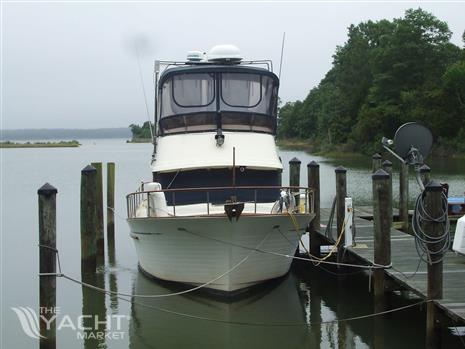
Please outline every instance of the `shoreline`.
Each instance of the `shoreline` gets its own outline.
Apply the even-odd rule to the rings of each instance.
[[[23,143],[7,141],[3,142],[0,142],[0,149],[35,148],[68,148],[79,147],[81,144],[77,141],[71,141],[49,142],[27,142]]]
[[[282,149],[287,150],[305,151],[314,155],[332,158],[336,159],[348,157],[353,158],[365,158],[372,155],[360,152],[348,151],[344,150],[342,146],[335,146],[330,150],[325,151],[323,150],[315,150],[315,145],[309,140],[296,139],[290,138],[292,139],[276,139],[276,145]],[[433,146],[431,153],[428,157],[440,159],[465,159],[465,154],[461,153],[454,153],[445,151],[441,146],[435,147]]]

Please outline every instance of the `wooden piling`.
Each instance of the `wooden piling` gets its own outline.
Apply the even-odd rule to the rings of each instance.
[[[344,167],[340,166],[335,169],[336,181],[336,206],[337,228],[337,235],[336,239],[339,239],[340,242],[338,246],[337,261],[338,263],[342,262],[342,258],[344,249],[344,230],[345,208],[345,199],[347,195],[346,174],[347,171]]]
[[[310,253],[314,256],[319,257],[320,255],[321,240],[320,240],[316,231],[320,231],[320,181],[319,164],[314,161],[310,161],[307,165],[308,187],[313,189],[313,198],[315,217],[311,222],[309,231],[310,249]]]
[[[372,173],[374,173],[379,169],[382,167],[382,158],[380,154],[378,153],[374,153],[372,157]]]
[[[45,183],[38,191],[39,223],[39,272],[42,274],[47,273],[56,274],[56,199],[57,189],[48,183]],[[39,305],[40,331],[41,338],[40,339],[40,349],[52,349],[56,348],[56,322],[49,319],[55,315],[56,301],[56,275],[43,275],[39,277],[39,297],[40,301]],[[45,317],[50,324],[47,329],[47,323],[42,316]]]
[[[96,193],[97,187],[97,170],[88,164],[81,172],[81,210],[80,214],[81,236],[81,273],[93,273],[96,271],[97,259],[96,234],[97,214],[97,197]]]
[[[424,164],[419,168],[420,177],[424,186],[426,187],[426,186],[430,181],[430,176],[431,170],[429,166],[425,164]]]
[[[300,186],[300,169],[301,161],[295,157],[289,161],[289,186],[293,186],[298,187]],[[295,196],[295,200],[297,208],[299,205],[299,192],[298,190],[294,190],[293,192]]]
[[[104,251],[105,247],[104,236],[104,225],[103,202],[103,170],[101,162],[94,162],[90,164],[97,170],[96,202],[97,212],[96,233],[97,255],[98,261],[100,265],[104,259]]]
[[[427,268],[427,299],[432,300],[441,299],[443,295],[443,270],[442,253],[437,253],[442,247],[441,242],[428,244],[428,248],[431,252],[430,257],[432,263],[428,263]],[[433,218],[438,218],[443,214],[442,195],[442,187],[438,182],[430,181],[425,188],[425,210],[428,215]],[[427,309],[426,338],[426,348],[431,349],[440,348],[440,332],[436,324],[437,316],[434,302],[427,302]],[[438,238],[444,233],[440,223],[432,221],[423,221],[422,228],[429,236]]]
[[[402,224],[402,230],[407,231],[409,226],[408,203],[409,183],[408,185],[409,175],[409,165],[406,163],[401,163],[399,179],[400,180],[399,187],[400,192],[399,199],[399,217]]]
[[[372,175],[373,197],[374,240],[374,262],[378,265],[389,265],[391,262],[391,243],[390,238],[391,224],[391,220],[389,207],[391,207],[391,198],[389,188],[389,174],[381,168]],[[384,270],[378,268],[374,270],[374,296],[375,312],[383,311],[385,308],[385,301],[384,297],[385,287]]]
[[[389,207],[388,206],[389,211],[389,215],[391,223],[390,224],[392,228],[393,224],[393,198],[392,177],[392,162],[388,160],[384,160],[382,164],[382,169],[389,175],[388,186],[389,192],[389,196],[391,199]]]
[[[107,239],[113,239],[115,230],[114,214],[115,192],[115,163],[110,161],[107,165]]]

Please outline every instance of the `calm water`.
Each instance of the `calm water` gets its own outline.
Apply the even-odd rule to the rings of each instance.
[[[383,341],[386,348],[424,348],[424,310],[415,308],[389,315],[375,331],[375,321],[371,319],[343,322],[332,321],[373,313],[372,295],[368,292],[368,275],[360,273],[342,278],[334,275],[334,270],[315,269],[306,264],[297,264],[288,276],[259,288],[244,297],[228,302],[197,293],[158,300],[137,299],[135,303],[123,298],[109,297],[81,287],[64,279],[57,279],[57,306],[59,306],[57,340],[58,348],[175,348],[179,347],[200,348],[303,348],[372,348],[375,339]],[[58,246],[63,272],[80,278],[79,203],[80,170],[91,161],[116,162],[116,213],[116,243],[114,252],[107,255],[107,263],[94,278],[88,281],[122,293],[133,294],[157,294],[171,292],[177,288],[171,284],[160,284],[148,279],[137,271],[137,259],[124,217],[125,211],[124,194],[134,190],[141,179],[150,179],[149,163],[151,148],[150,144],[127,144],[122,140],[85,141],[81,148],[45,149],[14,149],[2,150],[1,237],[1,348],[38,348],[38,341],[25,335],[11,307],[29,307],[38,310],[38,272],[37,189],[47,181],[58,188],[57,205]],[[366,162],[348,159],[333,161],[296,151],[280,151],[284,164],[296,155],[302,162],[302,184],[306,183],[305,165],[313,159],[321,164],[322,206],[330,206],[334,193],[334,168],[341,163],[348,168],[348,192],[357,204],[371,204],[370,158]],[[465,188],[465,165],[459,161],[431,163],[434,178],[448,182],[453,194],[462,194]],[[111,318],[106,327],[108,337],[103,339],[93,338],[99,331],[82,331],[78,327],[81,314]],[[392,296],[388,303],[393,307],[414,303],[417,299],[399,294]],[[418,191],[412,178],[411,187],[412,198]],[[450,348],[459,344],[455,338],[448,338]],[[287,183],[287,168],[283,174],[284,185]],[[100,324],[98,329],[104,331],[106,325]],[[87,318],[83,322],[88,325],[92,319]]]

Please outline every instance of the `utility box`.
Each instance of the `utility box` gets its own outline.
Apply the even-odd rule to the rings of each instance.
[[[352,235],[353,229],[353,205],[352,198],[348,197],[345,200],[345,235],[344,247],[349,247],[353,246],[353,233]]]
[[[462,216],[457,222],[454,239],[453,245],[452,249],[456,252],[460,253],[461,254],[465,254],[465,216]]]

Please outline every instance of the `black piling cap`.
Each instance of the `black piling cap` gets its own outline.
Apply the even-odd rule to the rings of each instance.
[[[372,159],[377,160],[381,159],[382,158],[380,154],[379,153],[375,153],[372,157]]]
[[[443,189],[442,185],[439,183],[435,181],[430,181],[425,187],[425,191],[428,192],[435,192],[442,191]]]
[[[47,182],[42,187],[38,189],[38,195],[50,196],[57,193],[58,192],[56,188]]]
[[[82,172],[80,173],[84,173],[95,172],[97,171],[96,168],[90,165],[88,165],[80,171]]]
[[[392,162],[388,160],[384,160],[386,161],[383,161],[382,166],[385,167],[392,167]]]
[[[289,162],[291,164],[299,164],[302,162],[297,158],[296,157],[292,158]]]
[[[342,166],[339,166],[335,168],[335,172],[336,174],[339,173],[345,173],[347,172],[346,168],[341,165]]]
[[[389,174],[385,171],[383,169],[379,169],[372,175],[372,179],[375,180],[387,179],[389,178]]]
[[[422,173],[426,173],[431,171],[431,169],[428,165],[424,164],[420,167],[419,172]]]
[[[316,162],[312,160],[311,162],[307,164],[307,167],[319,167],[319,164]]]

